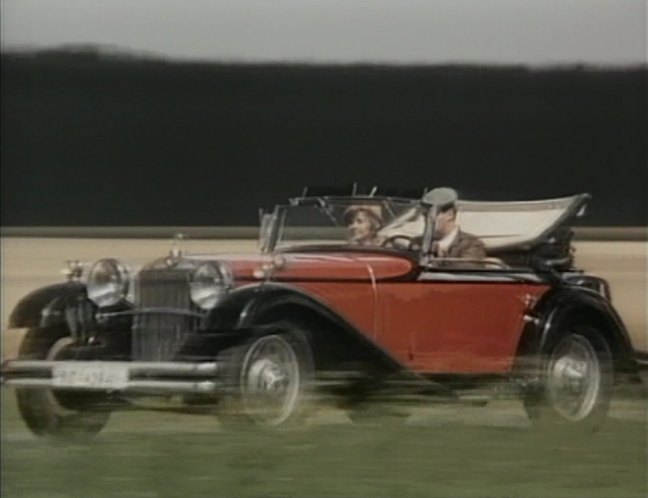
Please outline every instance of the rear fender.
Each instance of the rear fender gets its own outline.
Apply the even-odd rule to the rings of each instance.
[[[636,369],[633,360],[633,347],[628,333],[620,317],[608,301],[597,292],[580,287],[562,286],[547,292],[527,316],[528,319],[518,346],[517,360],[547,353],[550,347],[565,330],[574,325],[584,325],[596,328],[606,339],[613,354],[617,371],[632,372]]]

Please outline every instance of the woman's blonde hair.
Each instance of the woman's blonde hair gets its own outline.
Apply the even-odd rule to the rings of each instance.
[[[349,225],[352,221],[354,216],[359,212],[364,212],[374,224],[377,231],[382,227],[384,223],[381,206],[377,205],[351,205],[345,211],[343,217],[345,223]]]

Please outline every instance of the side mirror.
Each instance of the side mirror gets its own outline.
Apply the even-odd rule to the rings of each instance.
[[[269,248],[271,239],[272,231],[275,219],[274,213],[265,213],[260,210],[260,226],[258,244],[258,248],[260,252],[267,252]]]

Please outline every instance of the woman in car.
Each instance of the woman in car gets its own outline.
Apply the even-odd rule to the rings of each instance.
[[[377,234],[384,224],[381,207],[377,205],[356,205],[348,207],[344,213],[344,220],[348,228],[348,239],[349,244],[366,246],[375,245],[379,245],[381,241]]]

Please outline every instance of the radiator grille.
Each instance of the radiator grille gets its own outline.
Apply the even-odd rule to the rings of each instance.
[[[167,361],[173,359],[182,345],[186,337],[195,327],[195,318],[180,312],[192,310],[188,284],[189,272],[182,270],[146,270],[139,273],[136,295],[136,306],[144,312],[137,314],[133,323],[132,338],[132,356],[134,360],[155,361]]]

